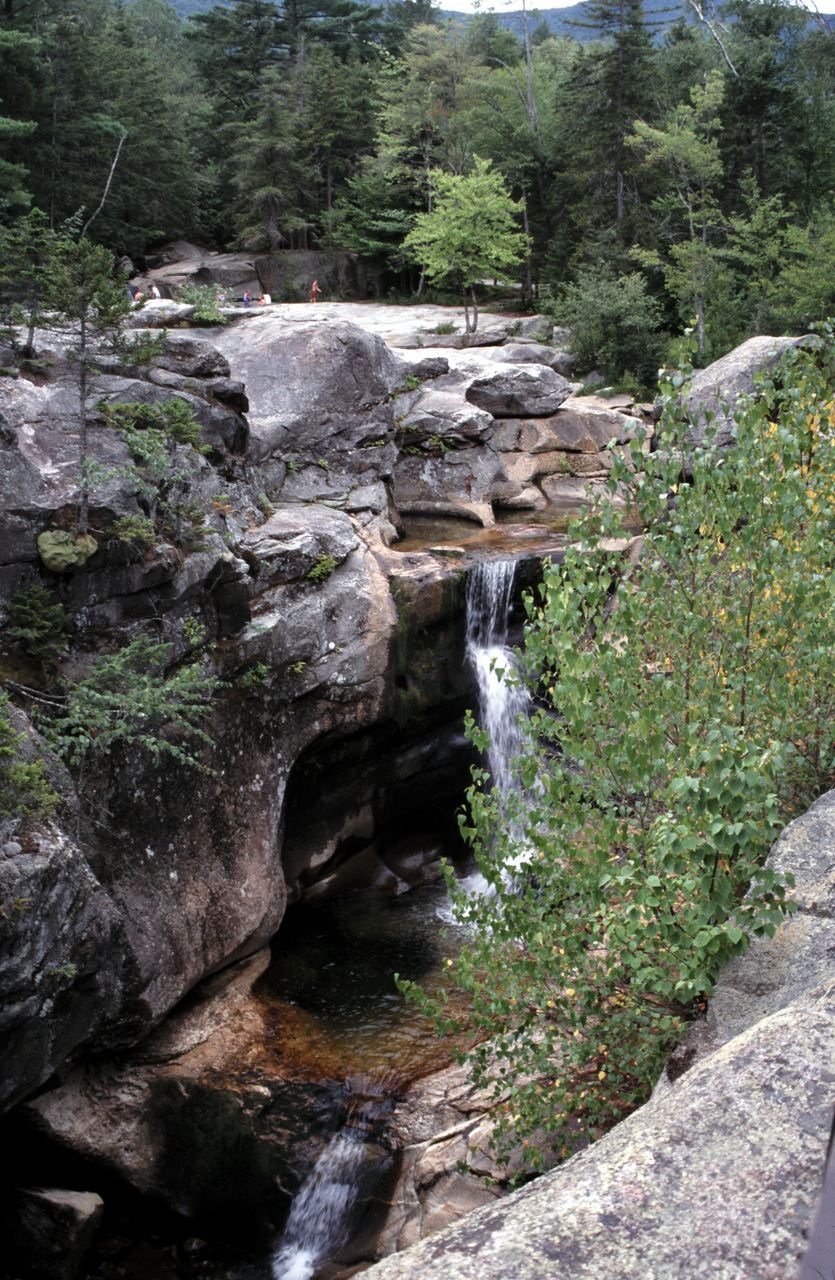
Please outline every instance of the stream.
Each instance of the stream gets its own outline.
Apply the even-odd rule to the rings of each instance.
[[[454,920],[442,881],[393,899],[344,900],[298,914],[275,940],[273,962],[266,979],[273,994],[298,1013],[295,1034],[302,1037],[304,1058],[330,1062],[351,1080],[363,1082],[356,1103],[348,1102],[345,1122],[326,1144],[293,1200],[286,1226],[271,1259],[271,1280],[308,1280],[337,1255],[356,1226],[363,1178],[368,1178],[368,1145],[386,1145],[386,1099],[410,1082],[449,1063],[449,1049],[438,1038],[430,1021],[404,1000],[393,981],[395,971],[417,982],[431,994],[443,989],[446,958],[455,955],[465,940],[465,930]],[[508,623],[517,564],[510,559],[479,562],[467,575],[467,655],[477,678],[480,723],[490,735],[488,766],[500,795],[516,786],[513,762],[521,744],[521,720],[529,703],[528,691],[500,673],[514,671],[513,651],[508,647]],[[479,871],[463,876],[463,887],[470,893],[484,892],[487,883]]]

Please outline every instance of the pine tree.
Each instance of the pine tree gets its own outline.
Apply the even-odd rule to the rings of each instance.
[[[113,278],[113,255],[105,247],[93,244],[88,238],[74,239],[66,235],[58,241],[56,254],[49,273],[46,302],[77,341],[73,354],[78,372],[80,507],[77,532],[83,536],[87,531],[89,496],[86,401],[89,362],[95,342],[106,333],[119,331],[131,309],[132,303],[124,282]]]

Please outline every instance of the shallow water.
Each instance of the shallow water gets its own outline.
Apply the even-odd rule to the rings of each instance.
[[[501,523],[485,528],[473,522],[459,519],[414,516],[404,518],[405,537],[393,545],[393,550],[404,553],[434,550],[438,548],[448,554],[455,548],[465,557],[472,558],[489,555],[517,557],[528,554],[547,554],[564,546],[568,513],[552,513],[548,521],[536,522],[527,518],[535,513],[525,513],[525,524],[518,523],[519,513],[512,513],[515,523]]]
[[[395,1087],[448,1063],[451,1047],[439,1040],[433,1026],[397,989],[394,974],[416,981],[432,994],[445,988],[446,961],[458,955],[464,932],[450,921],[445,884],[436,882],[395,898],[375,896],[344,898],[321,907],[291,910],[273,944],[273,961],[256,988],[259,999],[268,1011],[272,1052],[306,1078],[369,1079]]]

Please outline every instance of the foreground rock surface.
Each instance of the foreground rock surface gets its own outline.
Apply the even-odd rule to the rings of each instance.
[[[835,792],[830,792],[787,828],[771,853],[771,865],[796,873],[799,911],[771,940],[754,941],[748,954],[729,963],[719,984],[707,1025],[697,1027],[670,1067],[653,1100],[595,1144],[540,1180],[369,1270],[374,1280],[540,1280],[544,1275],[573,1280],[679,1280],[682,1276],[728,1280],[785,1280],[796,1272],[819,1193],[832,1115],[835,1050],[835,969],[831,958],[835,908]]]

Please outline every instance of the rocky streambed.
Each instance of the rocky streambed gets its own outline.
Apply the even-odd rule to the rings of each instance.
[[[281,987],[295,959],[265,950],[290,909],[305,945],[317,935],[312,912],[348,894],[391,895],[405,917],[432,893],[440,853],[459,855],[454,818],[473,758],[461,722],[476,693],[465,651],[465,578],[473,565],[495,557],[519,561],[517,593],[536,578],[544,555],[560,555],[560,518],[608,476],[612,452],[653,427],[646,407],[572,394],[567,357],[542,319],[492,324],[471,344],[448,345],[415,315],[411,332],[379,330],[390,318],[365,307],[365,328],[334,305],[233,313],[223,330],[188,329],[190,309],[165,301],[137,312],[135,324],[167,332],[153,366],[126,367],[102,353],[87,405],[91,451],[104,468],[91,502],[92,547],[71,535],[78,492],[78,430],[72,366],[54,334],[22,378],[0,380],[1,485],[0,588],[6,602],[27,585],[44,586],[68,611],[60,672],[77,679],[95,658],[144,633],[171,644],[170,664],[192,659],[224,682],[205,723],[213,742],[208,774],[172,762],[159,771],[135,749],[120,748],[98,763],[81,807],[70,776],[55,774],[65,798],[51,821],[5,823],[0,834],[0,1090],[13,1140],[34,1151],[69,1151],[73,1194],[97,1185],[131,1189],[196,1222],[237,1215],[266,1240],[332,1135],[352,1123],[368,1149],[365,1226],[342,1253],[345,1264],[377,1257],[414,1241],[497,1194],[479,1175],[494,1172],[486,1156],[471,1176],[456,1169],[469,1144],[484,1147],[488,1127],[483,1105],[437,1045],[409,1031],[406,1061],[388,1067],[321,1040],[314,998]],[[108,408],[184,399],[198,417],[205,454],[184,457],[184,499],[205,513],[197,546],[169,538],[141,551],[108,532],[116,520],[146,515]],[[43,750],[29,716],[44,681],[8,642],[2,666],[30,752]],[[99,1208],[22,1207],[10,1190],[6,1220],[27,1223],[22,1244],[37,1234],[33,1221],[71,1220],[77,1241]],[[405,958],[430,973],[440,953],[425,924],[406,930]],[[67,1246],[45,1273],[71,1277],[78,1258]],[[343,908],[347,938],[367,907]],[[51,1180],[45,1164],[34,1162],[25,1179]],[[368,928],[392,955],[382,924]]]

